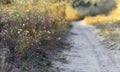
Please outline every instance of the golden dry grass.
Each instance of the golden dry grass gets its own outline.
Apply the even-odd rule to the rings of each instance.
[[[94,17],[90,16],[86,17],[85,20],[88,24],[99,24],[112,23],[119,23],[120,21],[120,0],[117,0],[117,4],[116,8],[111,11],[108,15],[102,15],[104,14],[95,16]]]
[[[68,5],[67,3],[65,12],[66,16],[66,19],[69,20],[75,20],[79,18],[78,11],[73,8],[69,3]]]
[[[3,12],[8,13],[12,13],[17,12],[21,14],[23,14],[27,12],[32,12],[36,13],[34,12],[43,13],[48,12],[55,17],[63,16],[62,17],[64,16],[65,19],[68,20],[74,20],[78,19],[78,11],[73,8],[70,4],[66,2],[54,3],[47,2],[45,3],[42,1],[41,0],[36,2],[32,0],[30,1],[26,1],[28,2],[24,1],[23,2],[18,0],[17,0],[12,4],[11,4],[0,6],[0,10],[1,12],[0,13],[5,13]]]

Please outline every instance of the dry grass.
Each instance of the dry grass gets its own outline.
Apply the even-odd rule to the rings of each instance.
[[[79,16],[78,11],[73,8],[69,3],[68,5],[67,3],[65,12],[66,16],[66,19],[69,20],[75,20],[79,18]]]
[[[120,19],[120,11],[119,13],[120,9],[120,0],[117,0],[117,4],[116,8],[111,11],[108,15],[105,15],[101,14],[103,15],[98,15],[93,17],[89,16],[85,18],[85,21],[89,24],[99,24],[112,23],[118,23],[119,25]]]

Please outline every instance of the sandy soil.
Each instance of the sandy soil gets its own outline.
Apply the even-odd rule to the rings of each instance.
[[[71,29],[71,34],[68,38],[68,42],[69,41],[73,43],[72,47],[73,46],[70,50],[64,50],[62,53],[66,58],[68,61],[68,63],[64,63],[57,61],[55,61],[53,62],[55,67],[59,67],[60,71],[61,72],[120,72],[120,51],[114,50],[110,50],[106,48],[105,44],[102,43],[103,38],[97,35],[97,33],[100,31],[98,30],[93,26],[87,25],[84,21],[80,21],[78,22],[72,22],[73,26],[72,31]]]

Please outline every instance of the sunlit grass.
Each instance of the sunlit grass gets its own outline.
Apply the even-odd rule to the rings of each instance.
[[[69,20],[75,20],[79,18],[78,11],[73,8],[69,3],[68,5],[67,3],[65,12],[66,16],[66,19]]]
[[[86,17],[85,20],[88,24],[99,24],[112,23],[118,23],[119,25],[120,21],[120,0],[117,0],[117,4],[116,8],[111,11],[108,15],[102,15],[104,14],[95,16],[94,17],[90,16]]]
[[[38,13],[36,12],[40,13],[44,13],[46,12],[51,13],[51,16],[52,14],[54,18],[57,17],[61,16],[65,18],[67,20],[73,20],[78,19],[78,11],[73,8],[70,3],[65,2],[67,1],[53,3],[50,1],[46,1],[38,0],[40,1],[36,0],[38,1],[36,2],[32,0],[30,1],[26,1],[22,0],[20,1],[18,0],[14,0],[16,1],[11,4],[6,5],[2,6],[0,6],[0,10],[1,12],[0,13],[11,13],[9,14],[16,12],[21,13],[19,14],[23,14],[28,12],[32,12],[35,13],[33,12]]]

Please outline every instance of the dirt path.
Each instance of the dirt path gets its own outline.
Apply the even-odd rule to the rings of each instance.
[[[69,41],[72,41],[73,45],[73,47],[69,50],[67,50],[63,51],[63,53],[68,61],[70,63],[62,63],[57,61],[54,63],[56,67],[59,67],[60,68],[60,72],[120,72],[120,53],[119,51],[109,50],[101,43],[100,38],[99,39],[97,35],[97,30],[92,26],[86,25],[84,21],[79,21],[81,22],[73,22],[73,27],[71,31],[72,35],[69,37],[68,38]]]

